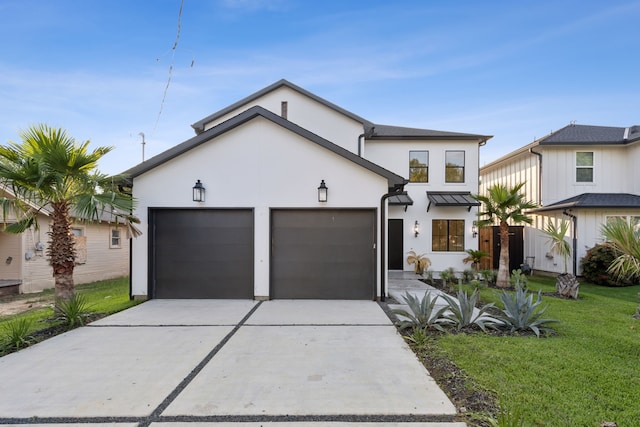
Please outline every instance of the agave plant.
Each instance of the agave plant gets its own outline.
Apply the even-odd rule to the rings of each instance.
[[[547,307],[537,310],[542,302],[541,291],[538,292],[536,301],[533,300],[533,294],[529,294],[525,289],[517,288],[515,294],[511,294],[503,290],[500,298],[504,306],[502,313],[499,317],[506,327],[510,328],[511,332],[517,331],[532,330],[538,338],[541,332],[553,332],[553,330],[545,325],[559,321],[550,319],[543,319],[542,317]]]
[[[19,318],[6,323],[3,327],[2,342],[3,347],[9,350],[17,350],[23,347],[27,347],[31,342],[29,335],[34,320],[30,318]]]
[[[403,298],[410,311],[402,309],[396,309],[392,310],[393,314],[404,316],[407,319],[401,319],[399,323],[399,329],[401,330],[409,328],[420,329],[433,328],[444,332],[444,330],[441,325],[443,321],[443,313],[447,307],[441,307],[436,309],[437,296],[432,299],[429,291],[427,291],[421,300],[407,291]]]
[[[414,270],[416,274],[422,275],[424,271],[431,265],[431,260],[423,254],[418,255],[415,251],[408,251],[407,263],[410,265],[414,264]]]
[[[89,310],[90,308],[85,297],[79,294],[75,294],[67,300],[59,300],[55,308],[55,312],[59,320],[60,320],[70,329],[80,326],[84,326],[86,317],[90,314]]]
[[[501,321],[488,314],[488,310],[495,306],[492,302],[476,309],[479,298],[479,294],[477,288],[470,296],[460,288],[457,294],[457,299],[446,294],[440,295],[447,303],[447,310],[444,315],[445,322],[454,325],[458,331],[464,328],[475,325],[479,327],[482,331],[487,332],[487,328],[495,328]]]

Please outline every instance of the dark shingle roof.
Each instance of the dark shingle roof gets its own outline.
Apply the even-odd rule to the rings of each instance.
[[[195,147],[207,142],[257,117],[262,117],[295,133],[375,173],[386,178],[389,184],[389,188],[398,188],[404,186],[407,181],[402,177],[339,146],[259,106],[254,106],[245,111],[194,137],[175,146],[124,172],[124,175],[134,178],[183,154]]]
[[[468,140],[476,140],[485,141],[491,138],[492,136],[453,132],[425,129],[403,127],[374,124],[372,128],[368,129],[367,139],[445,139]]]
[[[576,208],[633,208],[640,209],[640,195],[625,193],[584,193],[537,209],[532,210],[532,212],[540,212]]]
[[[640,139],[640,126],[633,126],[629,128],[571,124],[559,130],[540,140],[540,145],[592,145],[601,144],[605,145],[620,144],[626,144],[635,140]]]
[[[245,105],[281,87],[286,87],[302,94],[356,121],[361,123],[366,127],[372,126],[372,123],[361,117],[330,102],[292,83],[284,79],[282,79],[244,98],[225,108],[198,121],[191,125],[198,134],[204,131],[204,126],[208,123],[221,117],[228,113]]]

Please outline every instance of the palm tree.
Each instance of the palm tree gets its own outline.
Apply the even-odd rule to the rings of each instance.
[[[525,183],[520,183],[511,188],[508,188],[500,184],[494,185],[487,190],[487,195],[476,195],[472,197],[484,204],[481,209],[485,209],[478,213],[479,220],[478,227],[487,226],[498,222],[500,229],[500,253],[498,275],[496,286],[504,288],[509,287],[509,222],[516,223],[526,223],[531,224],[532,220],[523,212],[526,210],[536,208],[536,204],[525,200],[523,195],[519,192]]]
[[[558,228],[554,223],[550,221],[544,231],[544,232],[548,237],[551,243],[550,252],[563,257],[564,265],[564,273],[567,273],[568,258],[571,254],[571,246],[565,238],[569,228],[569,222],[563,220]]]
[[[89,141],[79,143],[63,130],[39,124],[20,133],[21,143],[10,142],[5,146],[0,146],[0,185],[16,197],[0,198],[5,222],[9,213],[16,215],[16,221],[5,226],[6,232],[21,233],[32,227],[38,228],[37,216],[41,213],[48,214],[51,222],[50,237],[47,253],[52,268],[57,302],[68,300],[74,296],[75,239],[71,231],[72,217],[88,221],[97,221],[107,214],[117,223],[121,222],[134,237],[140,234],[133,224],[139,222],[130,213],[133,206],[133,198],[118,185],[123,181],[123,177],[103,175],[97,169],[97,163],[106,154],[111,151],[112,147],[101,147],[89,152]]]
[[[627,279],[633,282],[640,281],[640,230],[636,230],[633,226],[624,221],[613,221],[603,226],[602,231],[607,241],[612,245],[618,256],[613,261],[607,271],[619,279]]]
[[[477,274],[480,269],[480,264],[483,258],[487,258],[490,254],[484,251],[480,250],[469,249],[465,251],[468,255],[467,257],[463,259],[464,264],[471,263]]]

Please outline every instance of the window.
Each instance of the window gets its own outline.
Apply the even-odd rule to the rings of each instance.
[[[576,152],[576,182],[580,182],[593,183],[593,169],[594,163],[593,152]]]
[[[116,228],[112,228],[110,231],[110,248],[120,248],[121,246],[121,230]]]
[[[410,151],[409,174],[409,178],[410,182],[428,182],[428,173],[429,155],[428,151]]]
[[[631,225],[636,232],[640,231],[640,216],[634,216],[618,215],[616,216],[606,216],[605,220],[606,224],[611,224],[618,221]]]
[[[458,252],[464,252],[464,220],[432,220],[432,251]]]
[[[463,183],[465,179],[465,175],[464,171],[465,167],[465,151],[446,151],[445,156],[445,182],[452,183]]]

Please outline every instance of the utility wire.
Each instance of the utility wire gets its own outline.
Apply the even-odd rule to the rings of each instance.
[[[172,78],[175,56],[180,36],[181,28],[181,20],[184,2],[184,0],[181,0],[178,16],[177,31],[176,38],[172,48],[172,54],[171,61],[168,72],[168,77],[160,107],[156,121],[153,128],[153,132],[154,134],[158,125],[163,109],[167,94]]]

